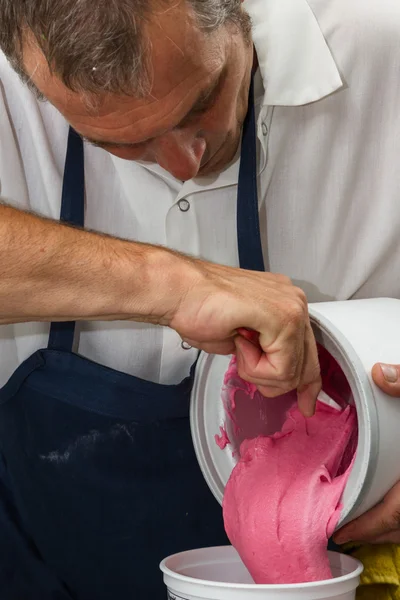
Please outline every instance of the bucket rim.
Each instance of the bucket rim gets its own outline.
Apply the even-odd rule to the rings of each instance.
[[[287,591],[312,589],[323,586],[326,587],[347,582],[353,579],[358,579],[364,569],[363,564],[355,558],[345,554],[332,551],[328,551],[328,555],[337,555],[345,557],[350,562],[354,564],[354,569],[350,572],[340,576],[325,580],[300,583],[282,584],[257,584],[231,583],[205,580],[188,576],[174,571],[167,566],[168,562],[181,556],[191,554],[199,551],[234,548],[230,546],[214,546],[214,547],[194,549],[173,554],[163,559],[160,564],[159,567],[163,574],[181,582],[201,586],[207,588],[211,587],[240,590],[258,590]]]

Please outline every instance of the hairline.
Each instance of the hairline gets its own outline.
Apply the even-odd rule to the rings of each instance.
[[[63,80],[62,76],[53,69],[44,51],[40,42],[32,31],[32,37],[30,43],[33,43],[42,53],[45,59],[50,73],[59,79],[69,91],[80,94],[88,109],[91,112],[95,111],[102,93],[102,89],[94,90],[89,87],[86,89],[79,83],[75,86],[66,84]],[[249,30],[242,26],[242,24],[228,19],[213,29],[209,28],[202,23],[200,18],[196,13],[192,5],[190,0],[187,1],[193,11],[193,15],[197,27],[206,35],[211,35],[223,27],[234,27],[238,34],[242,35],[246,43],[251,43],[251,35],[249,35]],[[20,51],[20,59],[17,64],[12,61],[12,66],[22,80],[34,94],[39,101],[48,101],[47,97],[38,87],[24,68],[23,56],[29,43],[24,43]],[[128,97],[143,98],[150,90],[140,92],[132,86],[132,90],[124,89],[114,91],[106,89],[105,93],[115,94]],[[142,69],[146,72],[146,65]],[[30,32],[25,32],[28,37]],[[250,20],[246,12],[246,17]],[[151,44],[150,38],[148,43]],[[27,36],[24,40],[27,41]]]

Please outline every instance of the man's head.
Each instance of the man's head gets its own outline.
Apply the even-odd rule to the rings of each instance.
[[[47,99],[54,104],[80,134],[122,158],[156,162],[180,179],[189,179],[195,175],[218,171],[232,159],[237,148],[242,124],[247,108],[247,97],[253,56],[249,20],[241,5],[241,0],[106,0],[0,0],[0,45],[18,72]]]

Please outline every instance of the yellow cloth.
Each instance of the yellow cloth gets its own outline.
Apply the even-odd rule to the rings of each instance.
[[[364,566],[364,571],[361,576],[361,582],[356,595],[357,600],[400,600],[400,545],[393,544],[371,545],[368,544],[364,545],[347,544],[342,548],[346,553],[351,555],[361,561]]]

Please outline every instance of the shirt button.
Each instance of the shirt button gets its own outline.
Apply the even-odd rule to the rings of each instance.
[[[178,206],[181,211],[183,212],[187,212],[190,208],[190,204],[188,200],[186,199],[180,199],[178,202]]]
[[[263,136],[267,136],[268,132],[268,128],[265,122],[262,122],[262,132]]]
[[[189,350],[193,347],[191,346],[187,343],[188,342],[183,341],[182,340],[181,345],[182,349],[187,350]]]

